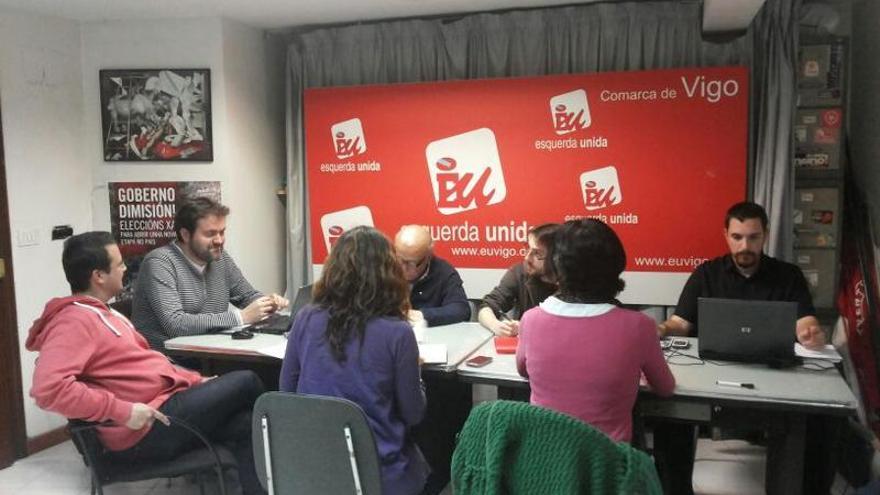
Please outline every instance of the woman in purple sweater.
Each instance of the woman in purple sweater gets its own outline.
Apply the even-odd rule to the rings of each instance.
[[[620,276],[626,266],[626,256],[621,241],[610,227],[598,220],[567,221],[558,231],[552,255],[552,265],[559,282],[559,291],[521,317],[520,340],[516,356],[519,373],[529,378],[531,390],[531,403],[572,415],[597,428],[616,441],[630,441],[632,434],[631,412],[639,389],[640,375],[644,375],[654,392],[660,395],[672,395],[675,382],[660,348],[654,321],[641,313],[617,307],[615,298],[625,285]]]
[[[383,492],[387,494],[419,494],[423,489],[429,469],[420,451],[411,438],[409,428],[421,422],[426,408],[426,400],[420,375],[418,347],[412,329],[405,319],[409,307],[408,286],[390,243],[379,231],[370,227],[357,227],[342,234],[325,263],[321,278],[314,286],[313,303],[298,313],[292,326],[280,378],[281,391],[340,397],[356,402],[364,411],[375,437],[382,472]]]

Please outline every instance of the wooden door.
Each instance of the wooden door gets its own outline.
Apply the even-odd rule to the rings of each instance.
[[[0,124],[0,469],[7,467],[17,459],[25,456],[26,444],[26,433],[24,419],[20,358],[20,346],[18,336],[13,271],[12,267],[10,233],[2,129]]]

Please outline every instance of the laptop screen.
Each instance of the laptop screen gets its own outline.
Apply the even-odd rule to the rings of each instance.
[[[312,283],[299,288],[290,309],[290,313],[291,317],[295,317],[298,312],[305,306],[311,302],[312,294]]]
[[[312,286],[308,285],[299,288],[295,298],[290,308],[290,314],[285,314],[275,313],[263,320],[252,325],[252,329],[258,332],[272,334],[282,334],[288,331],[290,328],[292,320],[301,309],[311,301]]]
[[[760,301],[714,298],[698,298],[699,354],[701,358],[761,363],[778,364],[794,360],[795,331],[797,316],[797,303],[780,301]]]

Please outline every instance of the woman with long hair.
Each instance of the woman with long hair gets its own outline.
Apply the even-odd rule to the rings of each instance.
[[[421,453],[411,438],[409,429],[421,421],[426,410],[426,400],[420,377],[418,349],[414,334],[406,319],[409,303],[408,286],[389,240],[373,227],[357,227],[344,233],[337,241],[325,263],[322,276],[313,289],[313,302],[298,313],[292,326],[280,378],[280,389],[284,391],[345,398],[359,404],[364,411],[375,437],[382,470],[383,492],[389,494],[416,494],[422,492],[429,469]]]
[[[597,428],[616,441],[630,441],[632,433],[631,413],[639,389],[640,375],[644,375],[654,392],[660,395],[672,395],[675,381],[660,349],[654,321],[639,312],[620,308],[615,297],[625,286],[620,276],[626,266],[626,255],[620,239],[608,225],[595,219],[567,221],[557,232],[552,254],[553,269],[559,284],[558,292],[524,315],[520,324],[520,340],[517,351],[517,364],[520,374],[529,377],[532,403],[572,415]]]

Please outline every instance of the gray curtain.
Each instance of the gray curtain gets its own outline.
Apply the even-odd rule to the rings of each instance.
[[[753,176],[751,183],[752,196],[756,202],[765,206],[770,220],[771,234],[767,250],[769,254],[789,260],[793,258],[794,234],[792,216],[792,199],[794,192],[794,175],[792,165],[792,131],[797,100],[796,91],[796,78],[798,35],[798,11],[800,7],[800,0],[767,1],[761,14],[753,22],[750,32],[753,45],[751,69],[752,96],[751,103],[751,136],[750,161],[754,164],[750,169]]]
[[[749,190],[755,199],[768,207],[771,218],[770,254],[791,258],[790,196],[793,189],[789,162],[792,113],[795,104],[796,16],[794,12],[800,0],[769,0],[745,35],[719,42],[702,39],[700,1],[673,1],[597,3],[567,7],[467,15],[454,18],[392,21],[318,29],[291,34],[287,60],[287,113],[289,208],[289,288],[298,287],[310,278],[311,262],[309,253],[302,111],[302,90],[314,87],[559,74],[707,66],[740,65],[751,66],[751,118],[749,164]]]

